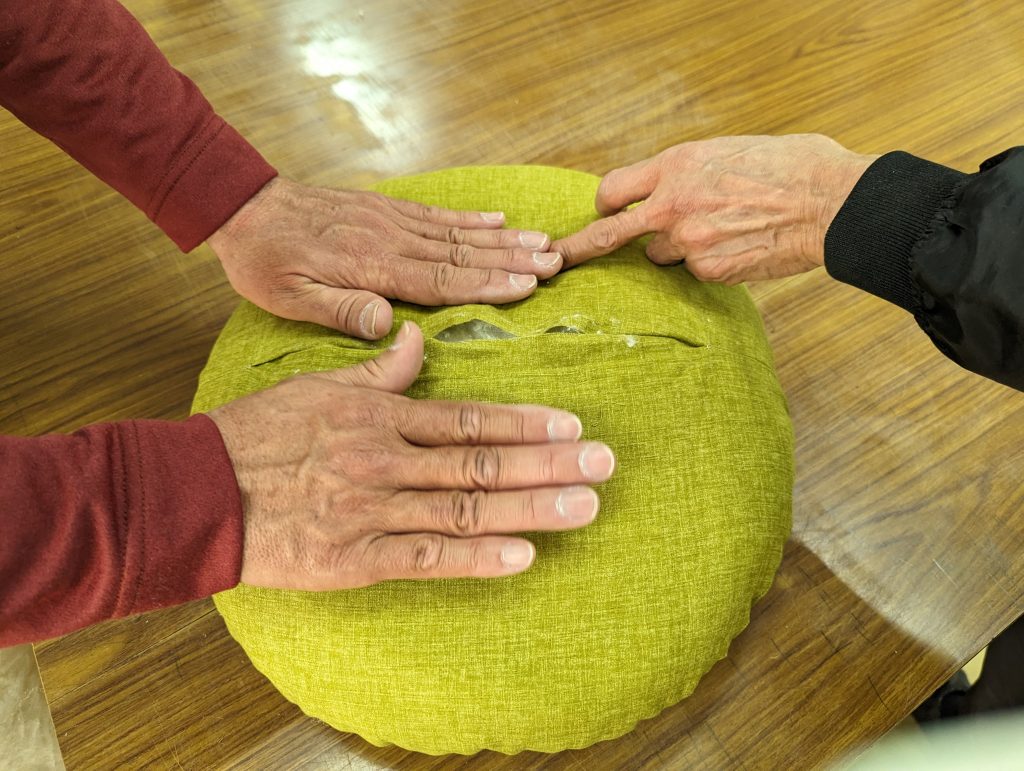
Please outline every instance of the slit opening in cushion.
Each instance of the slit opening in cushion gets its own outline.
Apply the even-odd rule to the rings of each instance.
[[[447,343],[455,343],[476,340],[491,340],[514,339],[516,335],[487,322],[477,319],[472,320],[447,327],[436,334],[435,339]]]
[[[454,343],[478,340],[492,340],[515,339],[517,335],[490,323],[479,319],[472,320],[450,326],[440,331],[434,336],[437,341],[448,343]],[[560,324],[544,330],[544,334],[584,334],[584,330],[572,325]],[[596,334],[602,334],[599,330]]]
[[[516,339],[517,335],[488,322],[478,319],[471,320],[450,326],[437,333],[434,337],[438,341],[446,343],[458,343],[471,341]],[[568,334],[581,335],[586,333],[582,328],[567,324],[559,324],[544,330],[543,334]],[[632,348],[637,345],[638,337],[630,334],[621,335],[627,347]],[[604,334],[603,330],[598,329],[594,334],[600,335]]]

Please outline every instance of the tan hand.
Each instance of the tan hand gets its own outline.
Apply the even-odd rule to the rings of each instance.
[[[552,276],[562,267],[561,256],[549,252],[550,239],[543,233],[503,229],[504,217],[501,213],[458,212],[390,198],[375,193],[307,187],[281,178],[272,181],[207,240],[220,259],[233,288],[246,298],[274,314],[291,319],[315,322],[363,339],[379,339],[390,332],[393,312],[385,297],[427,305],[447,305],[469,303],[506,303],[523,299],[535,290],[538,279]]]
[[[400,395],[416,379],[422,363],[423,339],[419,328],[408,322],[400,332],[396,348],[353,368],[300,376],[210,412],[221,431],[242,492],[245,522],[242,582],[259,586],[313,590],[363,587],[389,578],[500,577],[525,570],[536,556],[531,542],[507,534],[530,531],[577,528],[592,522],[598,510],[598,495],[589,487],[610,478],[615,458],[604,444],[578,441],[583,428],[572,414],[537,406],[509,406],[413,400]]]
[[[553,243],[551,249],[561,254],[567,267],[613,251],[643,234],[657,233],[646,249],[650,260],[665,265],[685,261],[686,268],[698,279],[731,283],[793,275],[823,264],[825,233],[858,179],[877,156],[857,155],[821,134],[783,136],[726,137],[677,145],[646,161],[608,173],[601,182],[596,199],[596,208],[603,217],[578,233]],[[624,208],[642,200],[640,206]]]

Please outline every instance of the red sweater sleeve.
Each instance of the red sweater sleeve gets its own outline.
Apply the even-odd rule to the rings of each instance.
[[[229,459],[216,426],[203,415],[182,423],[137,422],[89,427],[73,435],[36,438],[0,437],[0,646],[47,638],[99,621],[195,599],[235,585],[239,579],[243,539],[240,496]],[[139,24],[114,0],[0,0],[0,103],[30,127],[47,137],[140,208],[185,251],[201,243],[276,174],[272,167],[212,109],[193,83],[172,68]]]
[[[0,437],[0,647],[49,638],[98,622],[201,598],[236,585],[240,577],[243,531],[240,495],[230,461],[215,423],[203,414],[183,422],[141,421],[91,426],[69,436],[54,435],[37,438]]]
[[[217,115],[195,85],[171,66],[141,26],[116,0],[0,0],[0,103],[31,128],[45,136],[134,203],[186,252],[205,240],[277,173],[233,128]]]

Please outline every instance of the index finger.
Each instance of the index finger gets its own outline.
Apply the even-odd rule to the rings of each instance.
[[[403,438],[411,444],[427,447],[494,444],[502,445],[559,442],[575,442],[582,434],[582,423],[572,413],[545,407],[529,405],[495,405],[472,402],[419,401],[409,400],[408,407],[396,418],[396,427]]]
[[[650,232],[654,229],[647,223],[644,204],[615,215],[597,220],[575,234],[551,243],[549,251],[561,253],[565,267],[573,266],[595,257],[605,255],[619,248],[632,240]]]

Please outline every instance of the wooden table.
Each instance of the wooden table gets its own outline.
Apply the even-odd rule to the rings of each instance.
[[[127,767],[502,768],[774,768],[819,766],[883,734],[1024,609],[1024,396],[963,372],[935,352],[907,315],[818,273],[753,287],[768,326],[797,431],[795,528],[773,590],[755,609],[752,623],[691,697],[620,740],[557,756],[430,758],[368,745],[303,717],[254,671],[207,601],[98,627],[38,646],[41,669],[66,762],[70,769]],[[823,132],[864,153],[901,148],[965,170],[1020,139],[1024,118],[1024,5],[1012,0],[967,4],[956,2],[697,2],[465,0],[461,2],[298,0],[130,0],[129,4],[175,63],[200,84],[213,103],[288,177],[323,185],[360,186],[388,176],[461,164],[544,163],[602,173],[682,140],[736,133]],[[183,256],[133,208],[5,114],[0,117],[0,364],[0,432],[19,434],[66,431],[95,420],[184,417],[204,358],[236,300],[209,249]]]

